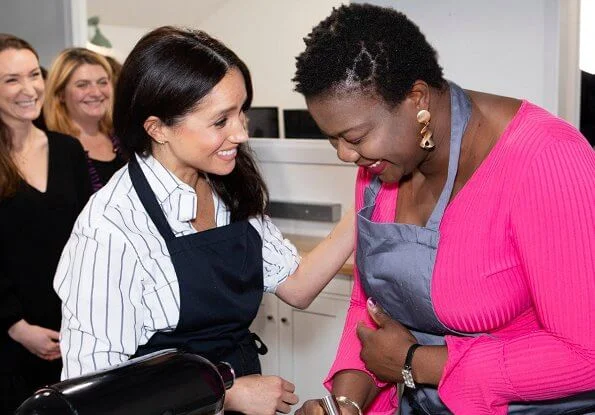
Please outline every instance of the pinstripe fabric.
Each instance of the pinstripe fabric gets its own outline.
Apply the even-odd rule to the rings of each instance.
[[[174,330],[179,318],[179,286],[165,242],[150,219],[132,186],[126,165],[99,192],[95,193],[77,220],[70,238],[65,247],[54,280],[54,288],[62,301],[61,347],[64,363],[62,378],[71,378],[125,361],[157,331]],[[175,235],[180,236],[196,233],[190,222],[196,215],[196,195],[193,189],[181,181],[152,157],[141,158],[137,156],[140,165]],[[251,223],[263,239],[263,267],[265,291],[274,292],[278,284],[294,272],[300,262],[297,250],[279,231],[269,218],[250,218]],[[213,194],[217,226],[224,226],[230,223],[230,213],[217,195]]]

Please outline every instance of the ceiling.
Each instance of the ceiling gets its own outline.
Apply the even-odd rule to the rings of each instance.
[[[87,16],[100,16],[100,24],[142,27],[155,27],[167,24],[183,26],[197,26],[202,21],[233,0],[113,0],[87,0]],[[247,0],[234,0],[238,2]]]

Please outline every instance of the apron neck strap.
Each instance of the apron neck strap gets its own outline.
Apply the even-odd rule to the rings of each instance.
[[[130,158],[128,168],[132,183],[133,186],[138,195],[140,200],[162,237],[167,241],[175,239],[175,235],[171,229],[157,199],[148,182],[138,162],[135,153]]]
[[[465,92],[459,86],[454,83],[449,81],[451,108],[451,120],[450,147],[447,179],[445,185],[436,206],[429,219],[426,227],[432,229],[437,230],[445,210],[453,191],[455,179],[457,174],[462,138],[471,114],[471,104]]]
[[[363,207],[369,206],[374,204],[376,198],[379,191],[382,186],[382,182],[378,176],[375,176],[366,188],[364,192],[364,203]]]

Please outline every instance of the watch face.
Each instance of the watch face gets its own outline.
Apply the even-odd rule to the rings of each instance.
[[[404,382],[404,385],[409,388],[415,388],[415,381],[414,383],[412,372],[410,368],[406,367],[401,371]]]

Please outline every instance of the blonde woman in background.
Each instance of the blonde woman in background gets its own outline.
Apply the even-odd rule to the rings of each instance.
[[[111,66],[103,56],[84,48],[69,48],[60,53],[50,68],[46,86],[47,98],[43,108],[48,129],[71,135],[79,139],[86,152],[93,191],[99,190],[126,161],[126,157],[120,150],[119,142],[112,134],[112,99],[113,91]]]

